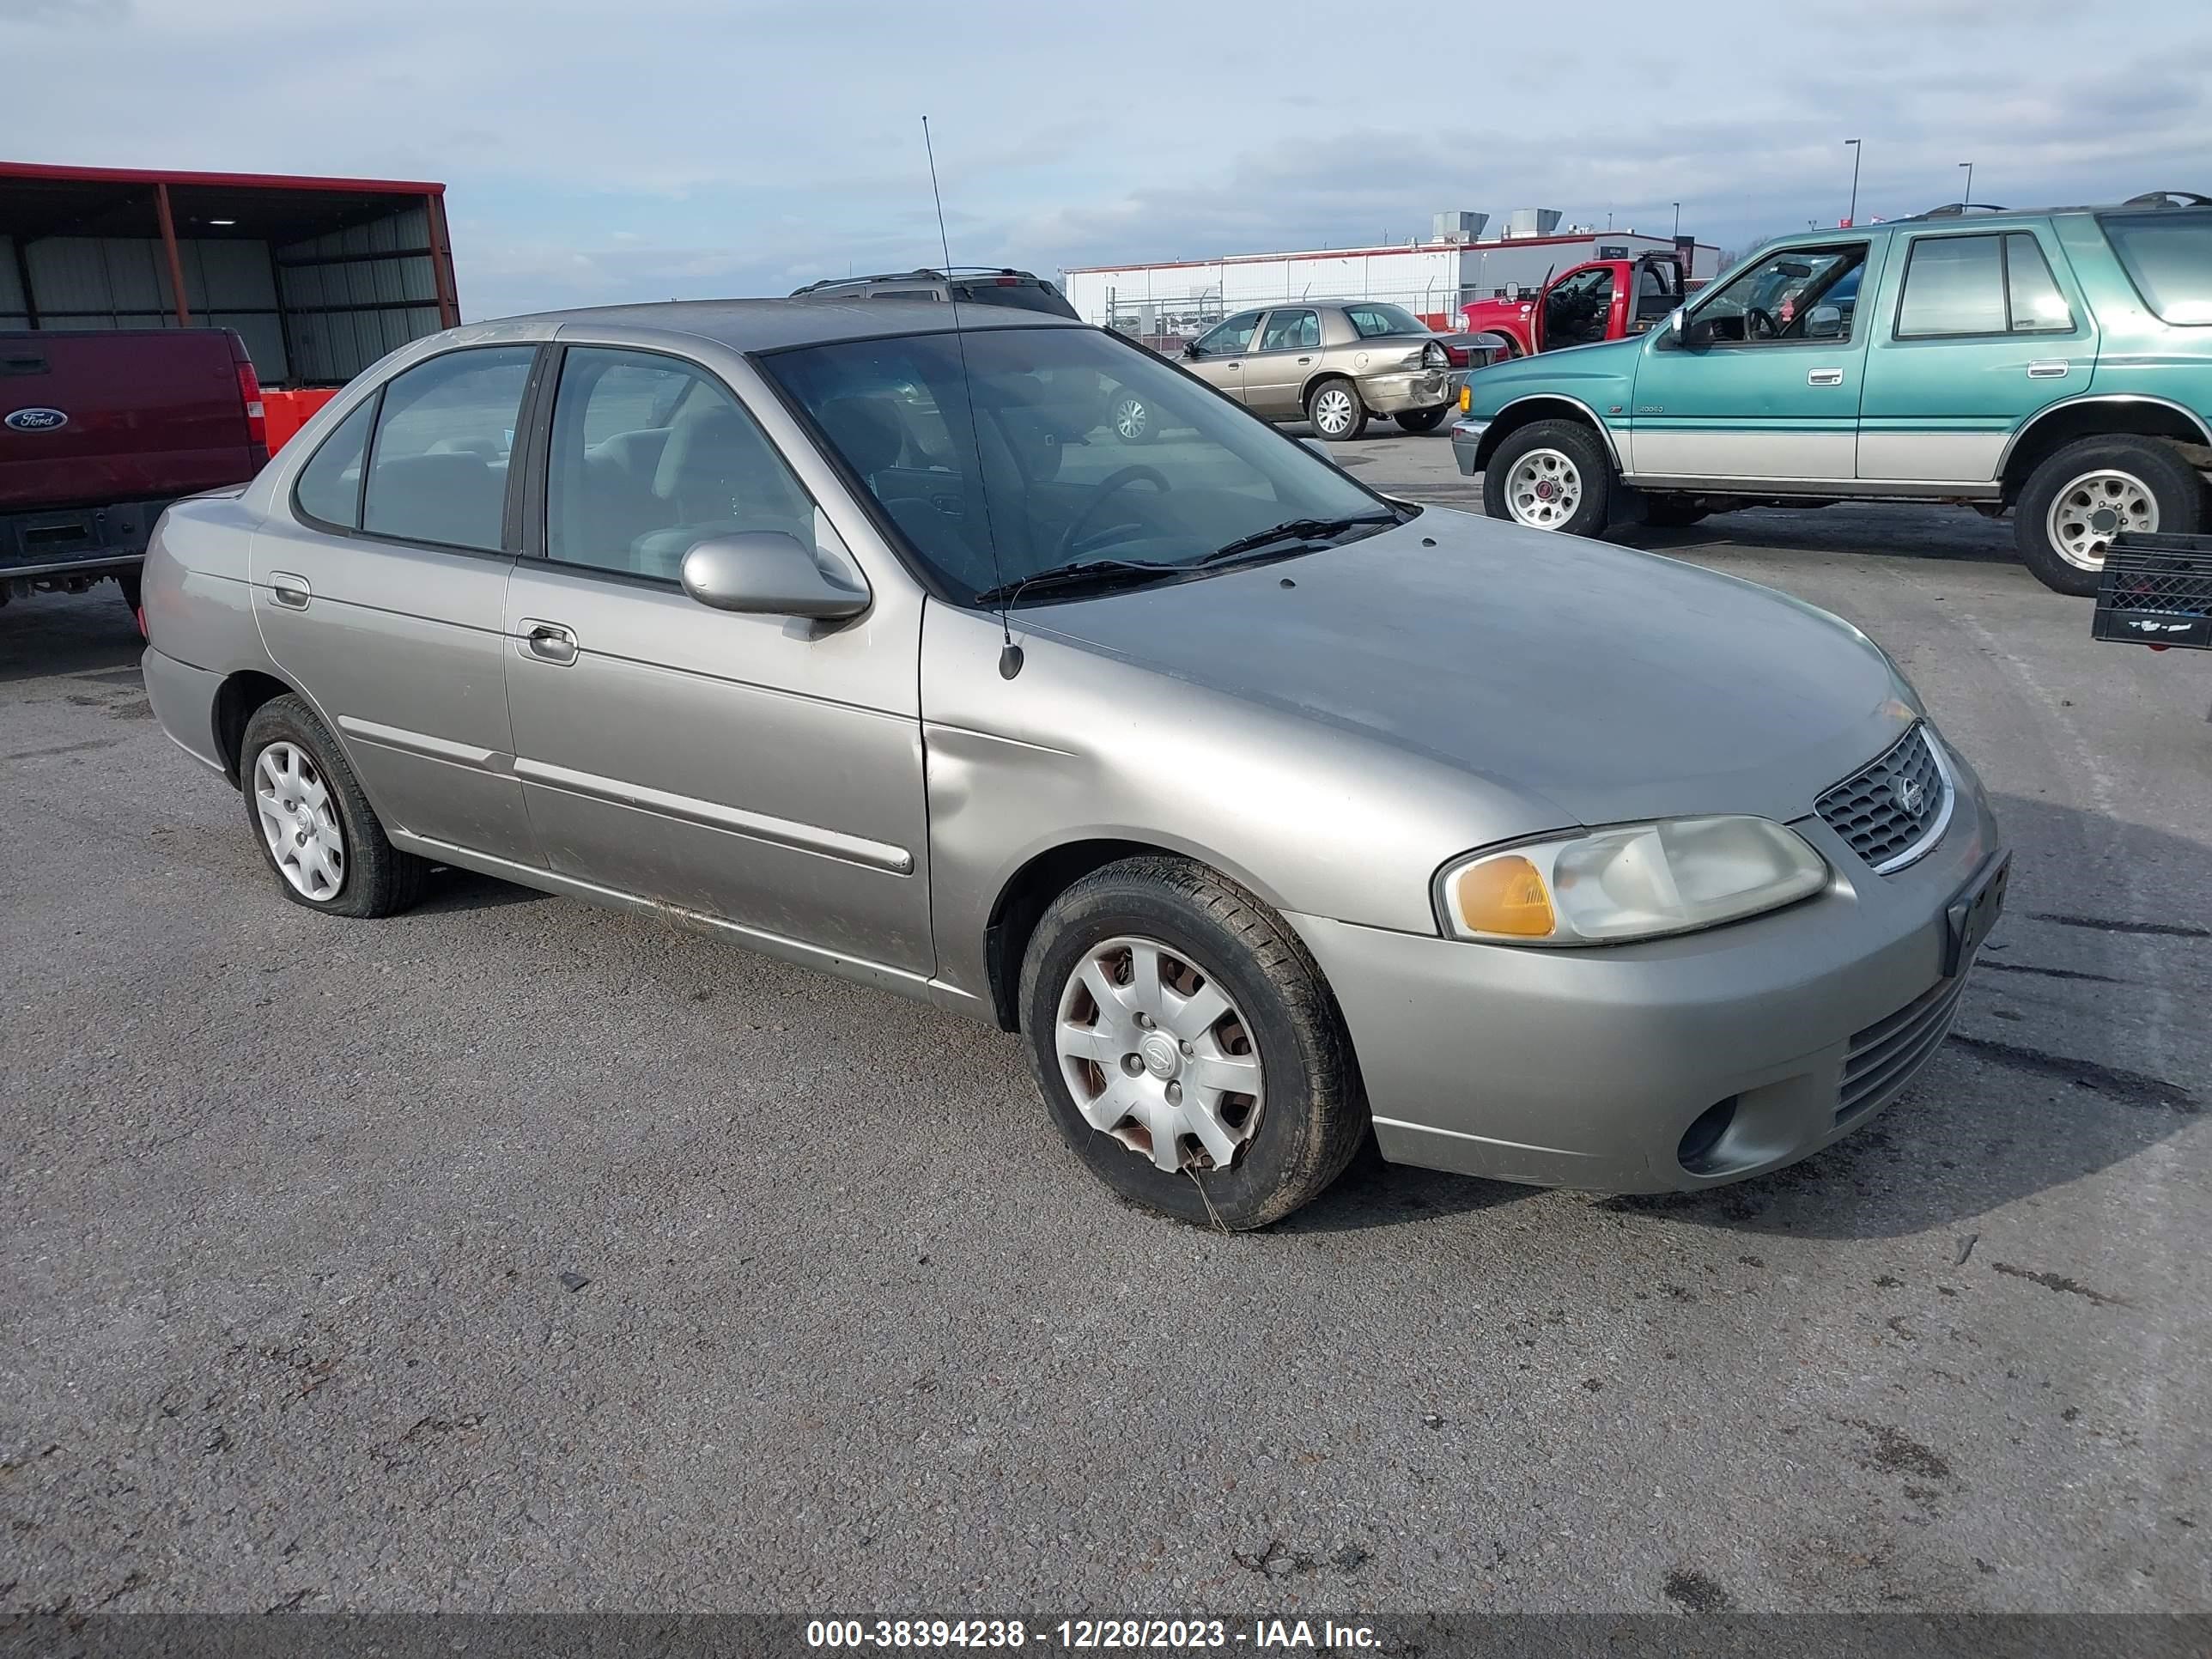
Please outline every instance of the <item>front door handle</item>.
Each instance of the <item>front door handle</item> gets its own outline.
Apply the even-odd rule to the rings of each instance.
[[[2070,365],[2064,360],[2032,362],[2027,365],[2027,374],[2029,378],[2063,378],[2068,375]]]
[[[271,571],[269,580],[274,602],[288,608],[305,610],[312,600],[312,587],[305,578],[288,573]]]
[[[1808,385],[1813,386],[1836,386],[1843,384],[1844,372],[1839,368],[1812,368],[1808,374]]]
[[[550,664],[566,665],[574,663],[579,652],[574,631],[563,625],[539,620],[525,618],[521,623],[524,648],[533,657]]]

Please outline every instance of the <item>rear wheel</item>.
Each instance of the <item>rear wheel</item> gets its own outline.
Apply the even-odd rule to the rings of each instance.
[[[2206,489],[2202,477],[2171,445],[2155,438],[2118,434],[2081,440],[2061,447],[2036,467],[2021,493],[2014,512],[2016,545],[2021,560],[2041,581],[2058,592],[2092,597],[2098,591],[2106,551],[2114,536],[2127,531],[2191,534],[2206,521]]]
[[[1317,1196],[1343,1171],[1370,1126],[1347,1036],[1316,963],[1282,921],[1252,896],[1204,867],[1175,858],[1144,856],[1112,864],[1076,883],[1046,910],[1025,953],[1020,993],[1024,1033],[1036,1083],[1061,1133],[1090,1170],[1127,1201],[1182,1220],[1233,1231],[1266,1226]]]
[[[1109,412],[1109,422],[1117,439],[1124,444],[1139,445],[1152,442],[1158,433],[1156,412],[1144,398],[1133,393],[1123,392],[1115,397]]]
[[[1395,417],[1400,427],[1408,433],[1421,434],[1435,430],[1443,422],[1449,410],[1445,405],[1432,409],[1401,412]]]
[[[1612,460],[1592,429],[1572,421],[1536,421],[1507,435],[1484,468],[1484,501],[1487,514],[1531,527],[1582,536],[1595,536],[1606,527],[1613,480]]]
[[[1331,442],[1354,441],[1363,434],[1370,416],[1355,386],[1346,380],[1331,378],[1319,382],[1309,391],[1305,402],[1306,416],[1316,434]]]
[[[285,695],[261,705],[247,721],[240,752],[246,811],[266,859],[287,898],[305,907],[355,918],[382,917],[408,908],[420,898],[428,868],[423,860],[392,846],[337,742],[310,707],[297,696]]]

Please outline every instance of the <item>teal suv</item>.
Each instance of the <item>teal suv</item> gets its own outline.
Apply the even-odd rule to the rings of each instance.
[[[1452,436],[1460,470],[1483,477],[1486,512],[1530,526],[1589,536],[1625,520],[1679,525],[1737,507],[1862,500],[1955,502],[2014,520],[2019,556],[2044,583],[2069,595],[2095,592],[2106,546],[2121,530],[2193,532],[2206,527],[2212,453],[2212,198],[2161,191],[2115,206],[2019,212],[1946,210],[1916,219],[1790,237],[1765,246],[1647,334],[1493,365],[1469,377]]]

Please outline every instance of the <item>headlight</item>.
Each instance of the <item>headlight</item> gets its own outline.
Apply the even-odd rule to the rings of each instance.
[[[1437,885],[1446,933],[1466,939],[1547,945],[1595,945],[1652,938],[1706,928],[1784,906],[1821,890],[1830,875],[1823,859],[1796,833],[1772,820],[1747,817],[1706,817],[1610,827],[1577,836],[1478,854],[1445,868]]]

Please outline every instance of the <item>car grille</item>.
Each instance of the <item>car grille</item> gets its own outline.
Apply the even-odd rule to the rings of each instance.
[[[1948,1032],[1966,981],[1964,975],[1941,982],[1897,1012],[1852,1036],[1843,1069],[1836,1117],[1838,1122],[1887,1101],[1899,1092],[1932,1057]]]
[[[1887,873],[1909,864],[1932,843],[1947,821],[1952,805],[1950,781],[1922,724],[1917,724],[1897,744],[1859,773],[1827,790],[1814,804],[1819,816],[1879,873]]]

